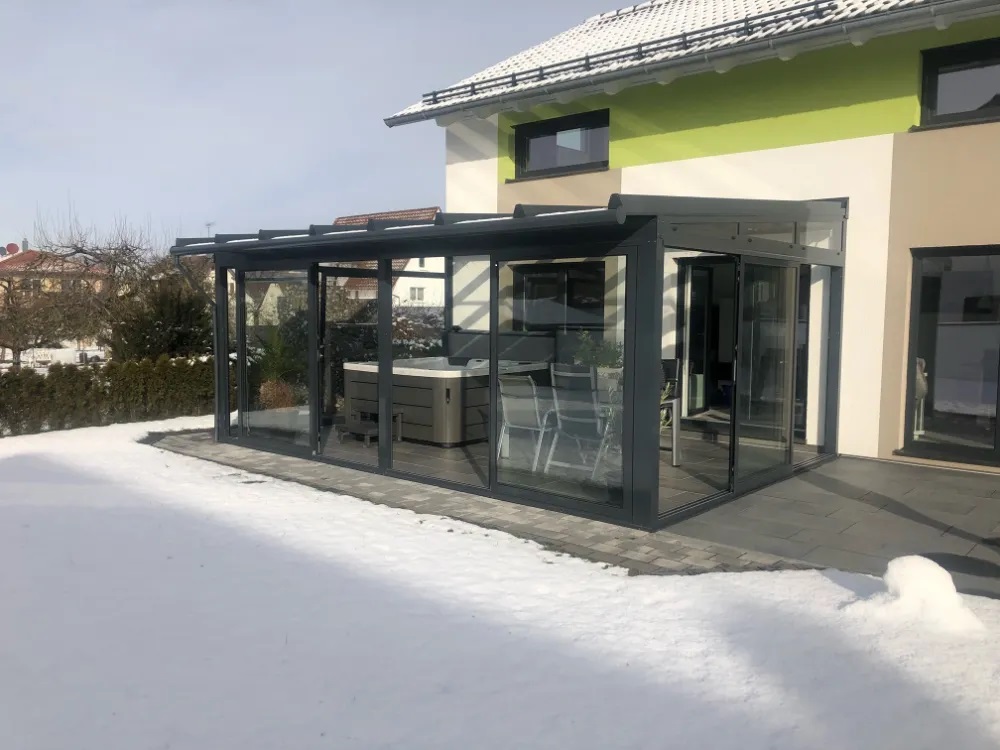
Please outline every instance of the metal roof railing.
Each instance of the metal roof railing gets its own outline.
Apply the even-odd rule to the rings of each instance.
[[[485,94],[498,90],[525,84],[542,82],[552,77],[569,73],[584,72],[618,62],[637,61],[666,52],[684,52],[724,37],[739,36],[747,37],[775,25],[798,19],[820,20],[836,7],[836,0],[810,0],[804,3],[751,16],[742,19],[706,27],[653,40],[567,60],[561,62],[432,91],[423,95],[422,103],[426,105],[438,105],[455,99]]]

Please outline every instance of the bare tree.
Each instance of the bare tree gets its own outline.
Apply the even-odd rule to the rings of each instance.
[[[149,232],[120,219],[110,232],[103,234],[94,229],[84,229],[76,219],[70,218],[59,231],[49,231],[44,226],[36,227],[36,243],[42,251],[79,267],[82,271],[100,279],[82,301],[85,305],[84,316],[95,333],[102,335],[128,312],[132,304],[148,287],[164,257],[163,250],[155,248]]]
[[[14,370],[20,368],[23,353],[27,350],[43,347],[59,347],[63,340],[89,338],[94,329],[86,313],[89,298],[93,295],[97,280],[90,270],[80,264],[35,250],[6,257],[0,264],[0,348],[11,349]]]

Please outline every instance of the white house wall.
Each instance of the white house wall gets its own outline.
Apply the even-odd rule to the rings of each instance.
[[[713,197],[804,200],[830,198],[850,198],[850,220],[847,234],[838,451],[849,455],[878,456],[878,430],[872,428],[879,413],[888,251],[893,142],[891,135],[624,168],[622,172],[622,192],[626,194],[681,195]],[[810,375],[810,385],[819,382],[818,368]]]
[[[486,119],[472,119],[453,124],[446,128],[446,178],[445,211],[459,213],[493,213],[497,211],[498,197],[498,131],[496,116]]]

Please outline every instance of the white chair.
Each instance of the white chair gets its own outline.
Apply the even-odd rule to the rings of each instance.
[[[497,459],[499,463],[505,441],[513,430],[529,432],[533,435],[534,451],[531,473],[537,472],[543,443],[548,433],[553,429],[550,425],[552,410],[543,408],[535,382],[528,376],[502,375],[498,377],[502,415],[502,421],[497,446]]]

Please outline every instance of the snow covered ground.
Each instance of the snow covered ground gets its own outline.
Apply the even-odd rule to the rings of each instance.
[[[905,560],[889,579],[890,591],[878,580],[834,571],[631,578],[619,571],[551,553],[505,534],[340,497],[163,452],[133,442],[151,426],[129,425],[0,440],[0,747],[27,750],[406,748],[713,748],[880,748],[997,748],[1000,743],[1000,601],[950,595],[947,582]],[[924,591],[897,596],[915,572],[929,582]],[[169,428],[204,424],[204,420],[174,420]]]

